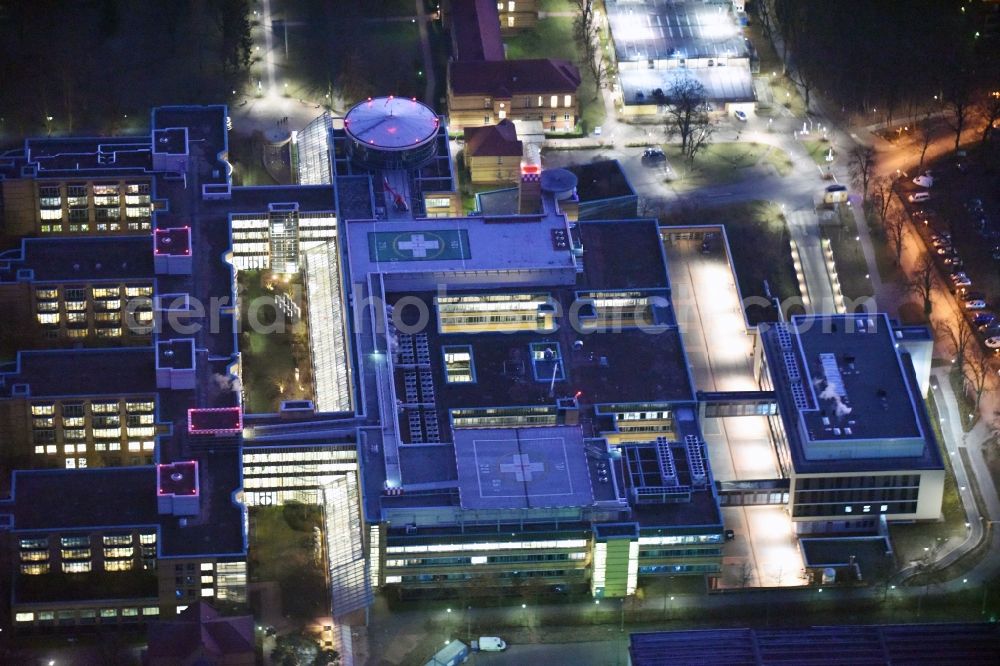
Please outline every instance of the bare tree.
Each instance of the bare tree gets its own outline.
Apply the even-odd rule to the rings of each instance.
[[[968,123],[973,111],[971,80],[964,72],[958,72],[951,80],[950,91],[945,96],[945,103],[951,112],[951,118],[949,124],[955,135],[955,150],[959,149],[962,132]]]
[[[904,246],[906,227],[906,217],[904,211],[899,208],[893,208],[882,220],[884,233],[893,250],[895,262],[897,266],[900,264],[902,253]]]
[[[993,372],[991,360],[988,354],[978,344],[972,344],[969,348],[965,365],[965,378],[975,394],[975,409],[974,413],[978,414],[982,397],[986,391],[990,377]]]
[[[871,181],[874,176],[875,160],[875,152],[873,148],[866,146],[857,146],[850,152],[849,166],[852,174],[858,183],[862,186],[863,200],[867,200]]]
[[[875,213],[880,224],[884,225],[892,203],[893,188],[894,182],[893,177],[886,175],[876,177],[871,181],[870,186],[872,193],[870,204],[871,210]]]
[[[930,255],[925,255],[920,262],[911,278],[906,285],[908,290],[919,296],[923,302],[923,308],[925,316],[929,316],[932,310],[932,298],[933,290],[936,284],[936,268]]]
[[[665,95],[666,102],[665,127],[668,137],[680,136],[681,142],[681,154],[692,162],[697,153],[707,145],[713,131],[713,127],[707,111],[707,95],[704,86],[694,78],[680,77],[675,79]]]
[[[920,159],[917,172],[922,171],[927,150],[934,137],[933,127],[934,127],[932,116],[932,108],[928,108],[925,113],[922,119],[918,122],[917,126],[922,136]]]
[[[601,87],[607,75],[607,61],[600,46],[600,28],[596,20],[594,0],[573,0],[579,11],[573,23],[574,37],[580,49],[582,58],[590,70],[595,82],[595,97],[600,94]]]
[[[746,588],[752,583],[755,577],[754,565],[749,561],[744,561],[739,572],[741,587]]]
[[[964,377],[966,359],[970,348],[975,346],[976,340],[970,325],[966,317],[960,316],[953,320],[949,320],[940,324],[937,328],[938,335],[946,339],[955,349],[955,366],[960,375]]]
[[[993,91],[983,98],[977,105],[977,109],[982,119],[985,123],[981,137],[981,143],[985,145],[989,140],[993,126],[1000,118],[1000,91]]]

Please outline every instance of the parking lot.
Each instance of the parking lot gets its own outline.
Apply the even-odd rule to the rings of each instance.
[[[933,258],[939,274],[940,284],[954,294],[957,307],[964,315],[976,337],[989,349],[1000,349],[1000,320],[996,314],[1000,299],[1000,220],[997,215],[1000,205],[1000,179],[985,166],[979,155],[973,154],[952,154],[933,163],[921,174],[900,174],[895,187],[927,251]]]

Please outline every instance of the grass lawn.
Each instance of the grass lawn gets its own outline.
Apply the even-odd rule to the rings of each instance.
[[[413,16],[415,13],[415,4],[414,0],[370,0],[364,4],[366,13],[372,17],[382,17]]]
[[[787,175],[791,170],[791,159],[782,151],[765,144],[750,142],[722,142],[711,144],[698,154],[691,166],[681,157],[679,144],[669,144],[662,146],[678,178],[670,181],[675,190],[682,191],[738,181],[754,176],[760,176],[767,172],[765,165],[772,165],[781,176]]]
[[[409,97],[416,96],[422,99],[425,91],[426,73],[417,74],[424,69],[418,26],[405,22],[369,25],[365,27],[369,34],[369,42],[379,57],[364,59],[370,77],[374,85],[385,92],[381,93]]]
[[[984,457],[991,475],[995,487],[1000,489],[1000,439],[995,437],[987,441],[985,448],[985,452]]]
[[[963,429],[966,432],[971,431],[978,419],[978,410],[976,410],[974,401],[969,395],[966,390],[966,383],[961,376],[957,367],[953,367],[949,374],[949,380],[957,401]],[[972,418],[966,418],[966,415],[972,415]]]
[[[830,148],[830,142],[826,139],[820,139],[818,140],[806,140],[800,141],[808,154],[818,166],[823,167],[828,166],[829,162],[826,161],[826,157]],[[836,158],[836,151],[834,155]]]
[[[574,2],[571,0],[540,0],[539,5],[539,11],[546,12],[575,12],[577,9]]]
[[[321,527],[322,515],[319,506],[295,504],[281,506],[252,508],[249,513],[251,544],[248,571],[251,582],[276,581],[280,587],[284,613],[301,618],[313,618],[327,607],[327,591],[324,574],[315,554],[313,526]]]
[[[933,550],[938,543],[944,543],[948,538],[964,536],[965,532],[965,516],[957,488],[951,458],[944,449],[938,414],[934,400],[932,395],[927,401],[927,409],[940,446],[945,466],[945,482],[942,509],[943,521],[929,523],[915,523],[906,525],[890,524],[890,533],[898,564],[903,567],[913,560],[920,560]],[[924,548],[932,549],[925,552]]]
[[[676,210],[661,219],[662,223],[668,225],[717,224],[725,226],[740,291],[744,299],[754,296],[765,298],[764,281],[768,282],[772,295],[783,301],[801,297],[792,260],[787,226],[778,206],[768,201],[751,201],[737,204],[705,208],[693,208]],[[747,307],[747,317],[750,324],[755,325],[769,313],[758,306]],[[800,314],[800,310],[789,314]]]
[[[259,271],[240,271],[238,275],[240,295],[241,325],[240,344],[242,355],[242,368],[241,377],[246,398],[246,411],[253,413],[272,413],[277,411],[282,400],[311,399],[308,352],[305,348],[306,321],[300,321],[273,332],[256,331],[251,324],[251,313],[264,327],[275,323],[274,307],[268,301],[276,292],[265,288],[264,284],[270,281],[266,273]],[[295,381],[295,368],[299,368],[299,382]]]
[[[758,53],[760,61],[760,76],[767,78],[770,82],[774,101],[774,107],[770,109],[759,110],[758,115],[778,116],[781,112],[779,107],[783,106],[796,116],[805,116],[805,104],[797,88],[787,77],[782,74],[783,68],[782,62],[769,40],[766,39],[758,22],[755,21],[744,29]]]
[[[233,183],[244,186],[267,185],[276,185],[277,183],[263,167],[260,141],[257,137],[231,132],[229,136],[229,151],[230,161],[233,166]]]
[[[606,115],[602,99],[595,92],[594,80],[589,68],[581,65],[581,59],[577,44],[573,37],[573,19],[569,17],[550,17],[538,20],[535,29],[522,31],[505,39],[508,59],[561,58],[574,63],[579,67],[582,79],[578,94],[581,108],[581,125],[585,134],[591,133],[595,127],[603,123]]]
[[[870,279],[865,277],[869,271],[859,240],[855,240],[858,235],[858,230],[851,210],[845,206],[841,206],[835,214],[835,219],[839,220],[839,224],[821,226],[822,236],[830,240],[836,268],[842,291],[847,301],[873,296],[874,292]]]

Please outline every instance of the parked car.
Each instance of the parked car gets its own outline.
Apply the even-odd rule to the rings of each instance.
[[[748,121],[747,115],[744,111],[740,110],[736,110],[734,113],[735,118],[739,121],[744,122]]]
[[[964,305],[967,310],[981,310],[986,308],[986,303],[984,300],[976,299],[974,300],[969,300],[965,301]]]
[[[950,238],[946,238],[935,234],[936,235],[932,235],[932,244],[935,248],[946,247],[951,247],[951,242]]]
[[[943,262],[946,266],[954,270],[958,270],[964,268],[964,263],[960,257],[956,255],[951,255],[944,257]]]
[[[973,325],[979,328],[984,329],[997,319],[995,313],[982,311],[976,314],[973,318]]]
[[[472,651],[482,651],[486,652],[495,651],[502,651],[506,649],[507,645],[503,639],[493,636],[481,636],[476,640],[472,640]]]
[[[1000,351],[1000,336],[995,336],[986,338],[984,342],[987,348],[997,351]]]
[[[959,272],[949,275],[950,279],[954,287],[968,287],[972,285],[972,282],[965,272]]]
[[[920,187],[929,188],[933,186],[934,179],[928,172],[927,174],[918,176],[914,178],[912,182]]]
[[[940,256],[951,256],[953,255],[958,256],[956,251],[950,244],[945,243],[936,246],[935,249],[936,254]]]
[[[985,300],[986,297],[984,293],[979,291],[969,291],[962,295],[962,301],[975,300]]]
[[[929,192],[918,192],[910,194],[907,198],[910,203],[918,203],[927,201],[931,198]]]
[[[666,161],[666,157],[662,149],[656,148],[647,148],[642,155],[642,163],[645,165],[655,165]]]

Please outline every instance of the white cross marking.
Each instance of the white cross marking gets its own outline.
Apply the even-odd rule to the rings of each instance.
[[[544,472],[544,464],[536,462],[534,463],[530,462],[528,454],[514,454],[512,463],[501,463],[499,466],[501,472],[508,473],[514,473],[517,481],[532,481],[532,472]]]
[[[439,241],[435,239],[425,239],[424,234],[410,234],[410,241],[401,241],[397,243],[398,248],[404,250],[409,250],[413,257],[424,258],[427,256],[427,250],[435,250],[439,249],[440,245]]]

